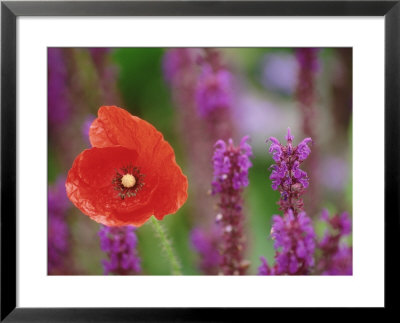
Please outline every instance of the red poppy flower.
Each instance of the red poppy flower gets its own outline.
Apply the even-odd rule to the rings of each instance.
[[[66,185],[67,194],[71,201],[85,214],[94,220],[108,226],[132,225],[139,226],[146,222],[153,214],[160,221],[165,215],[174,213],[186,202],[188,183],[186,177],[176,163],[173,149],[154,126],[120,108],[113,106],[102,106],[98,112],[98,118],[91,124],[89,136],[93,148],[83,151],[75,160],[68,174]]]

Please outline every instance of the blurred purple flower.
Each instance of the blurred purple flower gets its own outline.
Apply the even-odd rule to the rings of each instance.
[[[352,275],[352,248],[343,243],[343,238],[351,233],[351,228],[352,226],[350,216],[346,211],[341,214],[337,214],[330,218],[327,210],[323,210],[321,218],[328,225],[329,229],[325,233],[318,245],[318,247],[321,251],[321,255],[317,265],[317,270],[325,275]]]
[[[63,217],[65,214],[65,212],[71,204],[66,194],[65,184],[65,180],[66,180],[65,176],[60,175],[58,177],[53,185],[49,186],[48,193],[48,209],[49,213],[59,216]]]
[[[297,48],[295,52],[296,54],[297,61],[299,64],[301,69],[308,70],[312,72],[316,72],[318,70],[319,66],[317,56],[319,49],[320,48]]]
[[[50,215],[48,219],[48,273],[51,274],[58,270],[62,270],[66,256],[68,255],[69,247],[68,239],[69,235],[68,226],[64,219],[57,216],[52,216]]]
[[[96,48],[87,48],[92,58],[98,77],[100,89],[99,90],[100,99],[103,105],[115,105],[119,106],[121,103],[121,99],[119,90],[117,84],[119,70],[117,65],[113,64],[111,58],[111,54],[112,48],[103,48],[100,47]]]
[[[278,105],[271,101],[270,102],[268,97],[261,96],[256,93],[251,93],[251,89],[246,89],[243,94],[235,96],[234,104],[231,110],[233,114],[234,120],[237,120],[236,124],[239,129],[238,133],[243,133],[250,134],[252,139],[252,145],[253,151],[258,151],[263,154],[265,147],[265,129],[268,129],[268,133],[277,133],[289,124],[297,124],[296,121],[298,118],[296,109],[291,109],[289,105],[287,107],[282,105],[282,102]],[[297,131],[297,128],[291,130]]]
[[[215,232],[207,233],[206,231],[199,228],[196,228],[191,231],[190,235],[190,239],[193,247],[197,251],[200,256],[201,260],[200,264],[200,268],[205,274],[209,275],[218,274],[218,267],[220,263],[221,258],[218,249],[218,239],[219,231]]]
[[[70,105],[67,86],[68,82],[68,74],[66,62],[63,56],[63,48],[48,48],[48,115],[49,125],[52,127],[57,127],[69,120],[70,112]]]
[[[93,48],[90,48],[88,49],[91,56],[97,68],[104,66],[104,65],[109,53],[110,53],[112,49],[111,48],[103,47],[97,47]]]
[[[292,54],[282,53],[277,54],[272,54],[266,55],[263,60],[262,67],[262,72],[261,81],[263,85],[267,88],[280,91],[286,94],[292,94],[296,88],[297,80],[298,66],[295,58]]]
[[[329,157],[323,161],[322,166],[321,180],[324,186],[333,191],[341,192],[344,188],[348,179],[349,169],[348,163],[344,160],[340,158],[334,157]]]
[[[296,56],[299,67],[298,75],[298,79],[296,91],[296,97],[302,118],[302,129],[305,136],[318,140],[316,137],[317,121],[318,123],[317,116],[318,111],[315,107],[316,95],[316,73],[319,67],[318,58],[318,48],[296,48]],[[320,176],[319,155],[318,146],[316,146],[312,155],[308,161],[308,170],[312,172],[315,175],[312,184],[309,189],[308,200],[308,212],[313,216],[319,211],[320,195],[321,190],[320,185]]]
[[[195,95],[196,99],[196,105],[200,116],[204,117],[213,111],[220,109],[226,109],[231,107],[233,99],[232,86],[232,75],[227,69],[223,68],[216,70],[210,65],[205,62],[202,66],[202,70],[197,82]]]
[[[163,58],[163,72],[165,80],[170,83],[174,82],[177,77],[181,77],[181,72],[185,70],[192,65],[193,61],[191,49],[187,48],[175,48],[167,50]]]
[[[69,233],[68,226],[65,219],[70,203],[68,198],[67,198],[65,186],[65,177],[59,176],[54,184],[48,187],[48,273],[50,274],[63,269],[64,262],[69,250]]]
[[[307,158],[311,151],[308,145],[312,141],[311,138],[306,138],[295,147],[293,147],[292,142],[294,138],[291,134],[289,127],[286,138],[287,143],[284,147],[275,137],[271,137],[267,140],[271,142],[269,150],[276,164],[271,166],[272,171],[270,177],[272,181],[272,188],[279,191],[281,195],[280,202],[279,200],[280,209],[286,214],[290,209],[296,216],[303,208],[303,201],[301,197],[304,193],[309,184],[309,181],[307,173],[299,168],[300,164]]]
[[[111,273],[117,275],[128,275],[141,272],[140,259],[137,254],[136,248],[137,244],[137,238],[135,232],[135,227],[131,226],[114,227],[110,227],[102,225],[99,232],[100,242],[101,249],[107,254],[109,260],[102,260],[105,276]]]
[[[214,177],[212,183],[212,194],[219,194],[219,203],[220,213],[217,217],[218,226],[222,229],[222,241],[220,249],[221,259],[220,269],[222,274],[227,275],[234,275],[238,274],[243,275],[247,269],[249,262],[243,259],[244,249],[244,242],[243,227],[244,217],[242,211],[242,189],[248,185],[248,170],[252,165],[249,159],[252,155],[251,146],[247,144],[248,136],[244,136],[239,146],[235,147],[231,138],[227,144],[222,140],[218,140],[216,144],[213,158],[214,172]]]
[[[332,229],[337,230],[337,234],[340,236],[346,236],[350,234],[351,232],[351,221],[350,216],[347,212],[343,212],[341,215],[337,214],[333,217],[329,217],[329,213],[325,208],[322,212],[321,216],[321,220],[325,221]],[[325,237],[329,237],[331,236],[327,233]]]
[[[338,247],[337,252],[333,255],[331,260],[332,262],[330,267],[325,270],[322,274],[325,275],[352,275],[353,271],[352,268],[352,247],[350,247],[346,245],[342,245]]]

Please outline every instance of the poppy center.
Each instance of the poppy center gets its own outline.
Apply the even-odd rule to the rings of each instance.
[[[144,180],[145,175],[141,173],[139,168],[129,164],[128,166],[120,168],[119,170],[115,170],[116,172],[114,177],[112,180],[112,184],[118,192],[119,197],[123,200],[127,197],[133,197],[137,195],[137,194],[143,187],[145,185]]]
[[[136,182],[136,178],[131,174],[125,174],[124,176],[123,174],[121,181],[122,185],[126,188],[130,188],[134,186]]]

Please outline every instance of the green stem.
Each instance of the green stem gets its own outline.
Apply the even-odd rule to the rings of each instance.
[[[180,264],[175,254],[170,240],[168,239],[166,231],[162,224],[153,216],[152,219],[152,223],[153,227],[161,241],[162,246],[165,252],[170,263],[171,269],[173,275],[182,275]]]

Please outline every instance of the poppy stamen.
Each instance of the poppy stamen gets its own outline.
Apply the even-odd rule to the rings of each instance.
[[[120,170],[116,170],[116,174],[112,181],[115,190],[119,191],[119,195],[123,201],[127,197],[131,197],[136,196],[137,192],[142,189],[145,184],[143,181],[144,174],[141,174],[139,168],[129,165],[130,166],[120,168]]]

